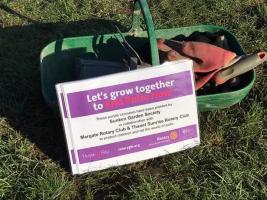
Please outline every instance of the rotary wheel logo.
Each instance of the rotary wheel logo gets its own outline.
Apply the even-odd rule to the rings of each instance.
[[[170,134],[170,139],[173,140],[177,140],[178,136],[178,133],[176,131],[172,131]]]

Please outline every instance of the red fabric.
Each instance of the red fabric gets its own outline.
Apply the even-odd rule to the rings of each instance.
[[[209,72],[220,68],[225,65],[229,63],[236,57],[235,53],[207,43],[199,42],[184,42],[183,45],[182,50],[185,55],[194,58],[200,59],[202,62],[194,66],[194,71],[197,72]]]
[[[236,57],[235,53],[207,43],[201,42],[181,42],[170,40],[158,39],[158,46],[159,50],[164,52],[168,52],[166,60],[171,61],[182,59],[192,59],[193,61],[194,72],[210,72],[220,68],[225,65],[229,63]]]
[[[213,45],[207,43],[201,42],[191,42],[193,41],[185,42],[181,42],[170,40],[165,40],[161,38],[158,41],[158,46],[159,50],[166,53],[165,61],[172,61],[184,59],[192,59],[194,71],[196,76],[196,90],[202,88],[223,66],[227,66],[236,56],[235,53]]]
[[[199,72],[196,79],[196,83],[195,86],[196,90],[198,90],[202,88],[209,80],[211,80],[212,77],[219,71],[220,71],[220,69],[216,69],[218,70],[215,70],[211,72],[207,73],[209,74],[201,75]]]

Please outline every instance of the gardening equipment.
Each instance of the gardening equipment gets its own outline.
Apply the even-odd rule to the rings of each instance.
[[[246,56],[242,56],[236,57],[236,54],[234,52],[226,50],[218,46],[224,46],[225,37],[221,36],[216,39],[217,45],[213,45],[211,41],[207,42],[208,40],[204,33],[200,40],[205,40],[204,42],[194,41],[184,41],[166,40],[162,38],[158,39],[157,43],[161,57],[161,62],[163,63],[166,61],[175,61],[185,59],[191,59],[193,62],[193,71],[195,72],[196,86],[196,90],[202,89],[210,80],[214,82],[216,86],[223,84],[229,80],[249,71],[253,69],[267,60],[267,52],[261,52],[254,54]],[[218,45],[218,38],[222,43]],[[198,40],[200,38],[194,38]],[[202,35],[198,35],[199,37]]]
[[[64,38],[53,42],[47,45],[41,52],[41,72],[42,90],[45,100],[51,107],[56,108],[57,106],[57,100],[55,88],[55,84],[57,83],[75,80],[75,62],[76,58],[85,55],[89,58],[101,60],[113,61],[120,62],[125,55],[125,51],[117,40],[123,41],[119,34],[106,34],[102,35],[96,35],[80,37]],[[146,0],[139,0],[135,2],[133,17],[132,29],[126,33],[122,33],[124,37],[133,48],[137,50],[141,48],[149,41],[150,47],[150,57],[152,65],[159,65],[159,54],[157,46],[157,38],[171,39],[179,35],[188,36],[195,32],[221,32],[227,39],[230,50],[234,52],[237,56],[241,56],[245,54],[234,35],[220,26],[206,25],[193,26],[178,28],[155,30],[154,27],[151,14]],[[251,70],[240,77],[241,83],[236,89],[228,92],[220,92],[213,94],[205,95],[201,95],[197,97],[198,106],[200,111],[224,108],[240,102],[248,93],[254,84],[255,78],[255,72]],[[142,22],[141,15],[143,15],[147,30],[146,32],[141,29]]]
[[[158,42],[158,47],[160,51],[170,52],[167,56],[169,61],[173,61],[181,59],[191,58],[193,61],[193,68],[194,72],[209,72],[220,68],[223,66],[227,65],[236,57],[235,53],[213,45],[207,43],[201,42],[194,42],[190,41],[186,42],[179,42],[177,41],[160,39]]]
[[[253,69],[264,62],[267,61],[267,53],[265,52],[258,52],[260,53],[253,54],[246,56],[245,56],[238,61],[236,63],[225,69],[223,69],[216,73],[214,77],[213,78],[214,82],[218,85],[222,84],[231,79],[252,69]]]

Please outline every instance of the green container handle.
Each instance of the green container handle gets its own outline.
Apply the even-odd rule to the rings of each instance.
[[[150,44],[151,61],[153,66],[161,64],[160,63],[159,58],[159,54],[157,46],[157,39],[153,22],[152,16],[150,12],[149,6],[146,0],[135,0],[133,15],[133,19],[131,31],[134,35],[138,35],[138,31],[142,31],[141,26],[141,18],[140,20],[141,12],[145,21],[146,26],[149,40]]]

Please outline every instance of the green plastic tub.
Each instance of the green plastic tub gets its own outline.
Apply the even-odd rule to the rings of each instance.
[[[52,109],[56,110],[58,105],[56,95],[55,84],[57,83],[75,80],[75,59],[80,56],[95,57],[97,56],[99,59],[113,61],[120,61],[125,52],[118,41],[119,40],[123,40],[120,34],[103,34],[105,35],[100,35],[66,38],[52,42],[45,47],[41,53],[41,70],[42,92],[46,102]],[[244,55],[245,53],[238,42],[234,35],[220,26],[206,25],[193,26],[178,28],[155,30],[154,27],[150,11],[146,0],[138,0],[135,4],[132,29],[128,32],[123,34],[127,41],[136,49],[143,47],[149,40],[150,48],[151,65],[159,65],[159,54],[157,48],[157,43],[156,38],[162,38],[169,39],[181,35],[189,36],[191,34],[196,31],[203,32],[207,31],[211,32],[215,32],[219,31],[224,33],[229,42],[231,50],[235,52],[238,55]],[[236,90],[229,92],[223,92],[207,95],[201,95],[197,97],[198,107],[200,111],[205,111],[209,110],[225,108],[240,102],[250,91],[255,81],[255,71],[251,70],[242,76],[242,86]],[[141,15],[143,15],[147,29],[145,32],[141,28]]]

